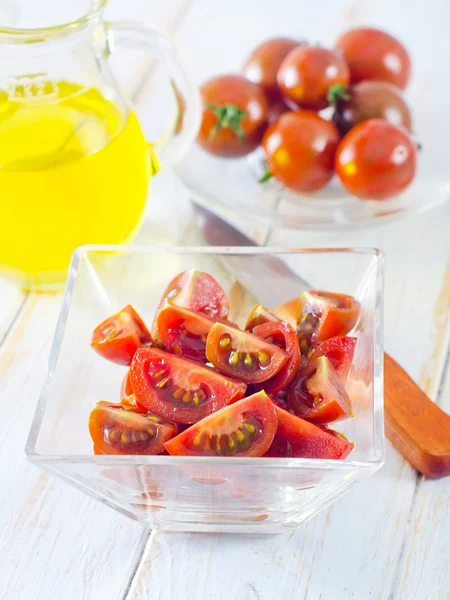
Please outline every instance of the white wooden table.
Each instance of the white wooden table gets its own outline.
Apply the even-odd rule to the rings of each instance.
[[[450,480],[428,481],[416,473],[388,443],[386,464],[378,473],[288,536],[253,536],[214,534],[147,533],[133,522],[26,463],[23,450],[44,375],[49,348],[61,300],[60,296],[25,294],[0,279],[0,541],[0,600],[100,600],[105,599],[150,600],[219,600],[348,599],[372,599],[441,600],[450,598]],[[450,412],[450,370],[448,365],[450,290],[450,204],[431,213],[375,229],[342,234],[271,233],[268,245],[367,245],[382,248],[387,255],[385,348],[401,363],[435,401]],[[157,244],[199,244],[185,191],[173,175],[163,174],[155,180],[147,219],[139,241]],[[112,3],[112,15],[151,20],[169,29],[179,24],[191,8],[184,0],[138,2]],[[343,12],[341,21],[351,17],[351,11]]]

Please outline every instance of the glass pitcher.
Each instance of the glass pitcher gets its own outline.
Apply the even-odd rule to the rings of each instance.
[[[197,91],[187,75],[178,51],[172,40],[155,28],[138,24],[107,22],[102,18],[106,0],[53,0],[26,2],[27,11],[31,9],[33,26],[21,22],[20,7],[23,3],[10,0],[9,10],[0,9],[0,272],[17,281],[23,288],[44,291],[56,290],[63,285],[72,251],[81,244],[98,243],[127,243],[136,234],[142,219],[151,177],[154,173],[179,159],[196,134],[200,113]],[[178,109],[169,132],[161,142],[149,143],[145,138],[137,117],[113,76],[108,59],[118,46],[147,50],[158,58],[167,71]],[[36,19],[51,19],[64,24],[36,26]]]

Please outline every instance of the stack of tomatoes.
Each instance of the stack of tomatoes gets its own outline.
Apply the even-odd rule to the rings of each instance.
[[[122,385],[120,405],[99,401],[90,414],[89,427],[96,454],[158,454],[164,452],[174,455],[210,456],[272,456],[342,459],[349,454],[354,446],[344,436],[328,428],[329,423],[352,416],[351,405],[345,386],[352,362],[356,339],[347,335],[359,320],[360,304],[350,296],[311,290],[271,311],[257,304],[253,309],[243,330],[228,320],[228,301],[222,288],[211,275],[195,270],[180,273],[169,285],[161,300],[150,332],[135,310],[129,305],[94,329],[91,346],[104,358],[129,368]]]
[[[383,31],[372,28],[357,28],[342,34],[333,49],[309,45],[290,38],[276,38],[268,40],[253,50],[243,66],[243,75],[222,75],[210,79],[200,89],[203,105],[203,116],[197,142],[210,153],[224,157],[239,157],[247,155],[261,145],[265,155],[266,172],[260,181],[273,177],[286,187],[301,193],[314,192],[326,186],[336,172],[343,186],[352,194],[362,199],[384,200],[400,194],[411,183],[415,175],[417,148],[411,136],[411,112],[402,95],[410,77],[411,65],[409,55],[400,41]]]

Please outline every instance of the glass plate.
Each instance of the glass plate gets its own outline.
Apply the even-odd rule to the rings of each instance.
[[[450,74],[446,57],[450,55],[450,38],[446,31],[449,14],[448,3],[438,1],[431,12],[425,0],[419,0],[409,6],[406,20],[403,1],[353,2],[351,12],[346,3],[328,3],[326,12],[321,5],[304,0],[264,3],[264,7],[256,0],[239,1],[197,0],[188,14],[177,36],[199,83],[214,75],[240,71],[243,62],[253,47],[265,39],[279,35],[290,36],[331,47],[339,34],[356,25],[376,26],[389,31],[403,41],[412,56],[413,74],[405,95],[413,114],[414,135],[422,148],[419,153],[417,174],[413,183],[404,193],[388,201],[363,201],[347,193],[335,177],[328,187],[315,194],[304,195],[288,191],[273,181],[261,185],[258,181],[261,171],[262,154],[260,150],[245,158],[232,160],[213,157],[195,145],[175,169],[191,193],[200,201],[231,216],[252,219],[255,223],[293,229],[335,229],[365,226],[427,210],[447,200],[450,194],[448,159],[450,155],[450,137],[442,134],[450,129],[450,116],[446,94],[450,86]],[[439,39],[439,53],[435,50]]]

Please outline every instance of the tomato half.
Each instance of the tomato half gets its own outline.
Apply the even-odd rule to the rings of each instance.
[[[282,62],[277,74],[277,81],[283,97],[287,104],[293,109],[304,108],[316,110],[323,109],[328,105],[327,96],[329,88],[336,85],[347,86],[350,82],[350,74],[348,66],[341,53],[325,48],[305,45],[299,46],[291,51]]]
[[[323,342],[316,348],[311,357],[310,361],[313,363],[321,356],[325,356],[329,359],[335,370],[341,382],[345,384],[347,380],[352,364],[357,339],[353,337],[343,336],[336,336]]]
[[[343,136],[358,123],[373,118],[381,118],[396,126],[400,126],[410,131],[412,124],[411,112],[402,94],[400,88],[388,82],[367,80],[350,87],[349,89],[340,87],[332,88],[329,93],[329,98],[335,108],[332,119]]]
[[[300,297],[288,302],[274,309],[274,313],[285,321],[289,315],[289,322],[297,322],[297,334],[299,338],[302,355],[308,356],[311,352],[311,347],[329,338],[348,334],[356,324],[360,313],[360,303],[350,295],[314,290],[304,292]]]
[[[260,392],[223,408],[210,416],[206,417],[171,440],[165,446],[166,450],[172,455],[211,456],[233,456],[238,457],[261,456],[269,449],[277,429],[277,418],[274,405],[264,392]]]
[[[337,150],[335,158],[335,168],[343,186],[352,194],[362,199],[383,200],[396,196],[407,188],[413,180],[416,170],[417,148],[413,140],[407,131],[390,123],[383,119],[369,119],[358,124],[342,139]]]
[[[284,59],[288,54],[292,50],[301,44],[293,38],[280,37],[269,39],[262,43],[253,50],[245,62],[243,69],[243,74],[247,79],[260,86],[264,91],[271,104],[281,99],[281,94],[277,82],[277,73]]]
[[[207,367],[186,359],[172,355],[158,349],[139,349],[131,363],[131,377],[133,390],[138,402],[150,411],[171,421],[184,424],[192,424],[226,405],[243,397],[247,386],[242,382],[233,381]]]
[[[363,80],[380,80],[389,82],[396,85],[401,89],[405,89],[410,78],[411,70],[411,61],[407,50],[399,40],[382,30],[367,28],[354,28],[341,35],[336,44],[336,48],[343,54],[350,70],[351,82],[356,83]]]
[[[312,458],[329,459],[345,459],[352,450],[355,444],[349,442],[342,434],[326,428],[318,426],[292,414],[276,406],[276,412],[278,420],[278,429],[273,443],[265,456],[272,457]]]
[[[91,412],[89,420],[89,431],[94,444],[94,452],[104,454],[119,454],[126,455],[135,454],[150,455],[159,454],[163,449],[163,444],[173,436],[174,429],[162,423],[155,422],[151,417],[125,409],[120,405],[116,405],[105,402],[98,402]]]
[[[207,361],[205,352],[207,335],[216,321],[204,314],[173,305],[168,305],[158,313],[155,320],[156,336],[162,343],[165,349],[172,353],[180,354],[186,357],[206,363]]]
[[[274,315],[266,308],[261,305],[256,304],[252,309],[249,315],[245,326],[245,330],[252,332],[255,327],[262,324],[270,322],[276,322],[280,320]]]
[[[350,400],[330,360],[325,356],[321,356],[315,362],[310,364],[298,374],[297,380],[288,392],[288,406],[297,416],[320,423],[327,423],[352,416]]]
[[[95,328],[92,336],[91,347],[99,354],[103,357],[115,363],[122,365],[128,365],[130,364],[134,354],[139,347],[152,344],[152,339],[150,334],[143,321],[131,305],[128,305],[116,314],[108,318]]]
[[[172,304],[205,314],[211,317],[226,318],[228,314],[228,301],[225,292],[217,281],[210,274],[193,269],[183,272],[178,275],[170,282],[161,299],[158,309],[163,307],[167,304]]]
[[[270,379],[285,365],[289,358],[288,354],[276,345],[267,342],[248,332],[245,332],[221,323],[216,323],[211,329],[207,337],[206,354],[209,361],[222,373],[248,383],[258,383]]]
[[[124,398],[133,394],[133,392],[131,384],[131,377],[129,369],[126,375],[125,375],[121,385],[120,394],[120,399]]]
[[[313,192],[322,188],[332,179],[334,172],[334,156],[340,140],[339,132],[333,123],[324,119],[312,111],[308,110],[294,112],[290,111],[283,114],[273,123],[269,126],[264,135],[262,143],[266,158],[268,171],[285,186],[299,192]]]
[[[254,335],[277,345],[285,350],[288,354],[289,358],[285,365],[270,379],[258,385],[256,389],[264,389],[266,393],[275,395],[283,393],[287,391],[295,378],[299,370],[301,361],[299,343],[298,338],[294,330],[289,324],[278,321],[272,321],[256,326],[253,331]]]
[[[202,148],[213,154],[224,157],[239,157],[247,155],[259,145],[268,121],[269,111],[269,105],[263,90],[256,84],[239,75],[221,75],[208,80],[200,89],[200,94],[203,104],[202,120],[200,130],[197,137],[197,141]]]

